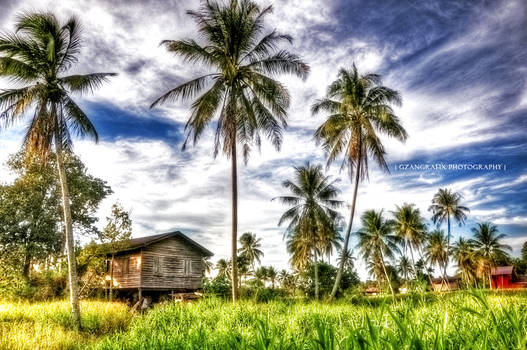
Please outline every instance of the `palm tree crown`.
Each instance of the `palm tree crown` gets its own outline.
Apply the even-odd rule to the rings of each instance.
[[[467,218],[466,213],[470,211],[467,207],[460,204],[462,196],[458,193],[452,191],[448,189],[439,189],[432,199],[432,204],[428,209],[433,212],[432,221],[436,224],[441,224],[447,221],[448,227],[448,239],[450,239],[450,222],[451,218],[455,219],[461,226]]]
[[[45,158],[51,150],[53,143],[60,149],[68,149],[71,145],[71,133],[92,138],[97,142],[98,136],[95,128],[87,116],[71,97],[71,93],[84,93],[93,91],[115,73],[97,73],[82,75],[63,75],[76,62],[80,49],[80,26],[77,19],[73,17],[61,24],[52,13],[27,13],[19,17],[16,23],[16,32],[0,35],[0,75],[25,86],[20,88],[3,90],[0,94],[0,120],[7,126],[26,116],[26,112],[35,109],[25,135],[24,144],[27,149]]]
[[[472,228],[472,230],[474,237],[470,242],[479,256],[492,264],[497,260],[508,256],[507,251],[512,251],[511,247],[501,242],[506,235],[499,232],[497,226],[488,222],[483,223],[478,223],[477,226]]]
[[[315,166],[308,163],[303,167],[295,167],[295,182],[287,180],[283,182],[283,187],[291,191],[291,196],[277,197],[282,203],[291,206],[282,216],[279,221],[279,225],[289,222],[286,232],[288,240],[288,249],[292,255],[291,261],[292,267],[303,269],[311,259],[314,253],[320,255],[330,247],[335,245],[339,239],[338,229],[339,213],[335,210],[341,206],[342,202],[336,199],[340,192],[334,185],[335,181],[330,181],[328,177],[323,175],[321,166]]]
[[[256,235],[250,232],[245,232],[240,238],[240,242],[241,246],[238,250],[238,252],[247,257],[254,270],[254,265],[256,261],[260,264],[260,259],[264,254],[261,249],[261,239],[256,237]]]
[[[425,255],[428,261],[432,264],[438,265],[443,274],[445,274],[445,267],[447,263],[448,255],[447,240],[443,231],[441,230],[434,230],[428,235],[427,244],[425,251]]]
[[[215,147],[214,155],[218,153],[223,142],[223,150],[227,156],[232,156],[232,145],[239,141],[242,145],[244,158],[246,161],[252,144],[260,145],[260,133],[264,132],[278,150],[282,141],[282,128],[286,126],[286,111],[290,102],[290,97],[285,87],[273,77],[278,74],[291,73],[305,79],[310,68],[297,56],[279,48],[282,43],[290,43],[293,39],[288,35],[283,35],[273,31],[263,34],[265,16],[273,11],[271,6],[262,9],[254,2],[247,0],[231,0],[225,7],[214,1],[206,1],[199,10],[186,12],[196,21],[201,44],[192,39],[180,40],[165,40],[161,43],[169,51],[184,58],[187,62],[201,65],[212,70],[212,72],[182,84],[164,94],[153,103],[151,107],[181,98],[185,100],[196,98],[192,104],[192,113],[186,125],[187,137],[196,142],[215,116],[219,115],[216,128]]]

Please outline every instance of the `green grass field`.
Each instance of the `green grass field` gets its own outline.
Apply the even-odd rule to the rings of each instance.
[[[527,292],[486,293],[478,292],[459,292],[444,295],[429,294],[409,296],[392,303],[390,298],[356,298],[331,304],[294,301],[276,301],[260,304],[244,301],[235,305],[216,299],[206,299],[195,303],[158,305],[143,316],[133,316],[123,304],[91,301],[82,303],[84,331],[80,332],[70,331],[70,320],[66,301],[37,304],[21,304],[5,303],[0,305],[0,349],[56,349],[79,348],[104,349],[341,349],[525,349],[527,342]]]

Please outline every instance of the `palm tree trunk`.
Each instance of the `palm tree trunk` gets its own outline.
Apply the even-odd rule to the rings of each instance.
[[[360,175],[361,161],[361,147],[359,147],[359,157],[356,168],[354,191],[349,223],[347,227],[344,244],[342,250],[342,254],[347,252],[351,231],[355,212],[358,189]],[[345,261],[342,258],[341,260],[336,278],[329,298],[330,300],[334,298],[339,287],[341,279],[343,274]]]
[[[109,300],[112,301],[113,301],[113,290],[114,272],[114,255],[113,253],[111,257],[110,268],[110,277],[109,296]]]
[[[412,266],[415,278],[416,281],[417,279],[417,273],[415,261],[413,253],[413,249],[411,244],[409,244],[409,249],[411,254]]]
[[[314,268],[315,278],[315,300],[319,301],[319,284],[318,267],[318,263],[317,254],[315,250],[315,264]]]
[[[75,255],[74,248],[74,240],[72,228],[72,223],[69,191],[63,159],[62,143],[57,133],[55,136],[55,141],[57,165],[62,194],[63,211],[66,247],[67,253],[68,271],[70,295],[70,302],[72,311],[73,323],[74,327],[79,328],[81,327],[80,320],[80,313],[78,289],[78,281]]]
[[[237,159],[236,144],[236,140],[235,135],[232,141],[231,156],[231,160],[232,164],[231,168],[232,192],[232,298],[234,304],[238,298],[238,282],[237,255],[237,187]],[[234,134],[237,132],[234,130]]]
[[[381,257],[381,261],[385,275],[387,279],[388,284],[392,295],[393,300],[395,300],[395,296],[391,283],[391,281],[387,272],[383,255],[382,251],[380,251]]]
[[[447,276],[447,269],[449,264],[450,252],[450,235],[451,237],[450,228],[450,214],[447,214],[447,227],[448,231],[447,238],[447,250],[445,266],[445,274],[446,278],[445,281],[447,285],[448,290],[450,290],[450,287]]]

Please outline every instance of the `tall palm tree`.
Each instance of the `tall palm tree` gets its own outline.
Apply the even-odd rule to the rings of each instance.
[[[461,201],[462,197],[460,193],[453,192],[449,189],[441,189],[441,187],[432,199],[432,204],[428,209],[433,212],[432,220],[435,224],[440,225],[445,222],[447,223],[447,253],[446,251],[447,258],[445,268],[444,266],[446,276],[450,254],[451,224],[451,218],[458,222],[459,226],[463,225],[467,217],[466,213],[470,211],[467,207],[461,205]]]
[[[261,238],[256,238],[256,235],[250,232],[245,232],[240,238],[240,243],[241,247],[238,250],[238,252],[247,257],[251,266],[254,272],[255,268],[255,262],[261,263],[260,259],[264,254],[261,249]]]
[[[398,244],[400,239],[393,233],[393,221],[387,220],[383,217],[383,211],[367,210],[362,216],[361,221],[362,227],[357,233],[359,242],[357,246],[365,260],[377,260],[381,265],[393,297],[394,293],[388,273],[386,269],[386,258],[393,258],[395,253],[399,251]]]
[[[442,230],[437,229],[431,232],[428,236],[427,244],[425,248],[425,255],[430,264],[438,266],[443,278],[443,280],[448,286],[448,282],[446,278],[446,268],[448,261],[448,245],[447,240]]]
[[[419,250],[424,241],[426,228],[421,217],[419,209],[413,204],[405,204],[401,206],[396,206],[396,210],[392,213],[394,217],[394,228],[395,232],[404,243],[404,254],[406,258],[407,250],[408,248],[410,250],[411,262],[414,272],[416,272],[414,255],[413,252],[413,248]]]
[[[490,278],[491,266],[492,268],[497,260],[503,258],[508,257],[507,251],[512,251],[511,247],[505,244],[501,243],[501,241],[506,235],[499,232],[497,226],[489,222],[478,223],[476,227],[472,228],[472,231],[474,235],[473,239],[470,241],[476,252],[481,270],[488,276],[489,287],[491,287]]]
[[[467,285],[472,285],[476,277],[476,271],[477,255],[473,245],[472,241],[466,239],[461,237],[452,245],[452,255],[457,265],[463,279]]]
[[[44,161],[54,147],[57,159],[57,169],[62,191],[63,217],[69,275],[70,299],[74,325],[80,328],[80,314],[78,296],[78,281],[76,269],[69,190],[64,163],[64,154],[71,152],[72,134],[98,141],[98,135],[89,118],[71,97],[73,93],[81,94],[93,91],[115,73],[97,73],[82,75],[69,75],[65,74],[77,61],[80,50],[81,41],[80,24],[74,16],[61,23],[52,13],[25,13],[18,17],[15,32],[0,35],[0,76],[8,78],[22,87],[3,90],[0,94],[0,120],[6,127],[27,117],[30,119],[24,140],[24,146],[29,154],[35,154]]]
[[[308,163],[301,167],[295,167],[295,181],[287,180],[283,182],[283,187],[289,190],[293,195],[277,197],[283,204],[291,206],[282,216],[279,221],[279,226],[286,222],[289,222],[286,232],[288,250],[292,255],[290,262],[293,267],[302,270],[312,261],[315,265],[315,296],[318,300],[318,257],[338,240],[338,223],[341,217],[336,210],[343,203],[336,199],[340,192],[335,186],[335,181],[330,181],[329,177],[323,174],[321,166],[315,166]]]
[[[247,162],[252,145],[260,146],[262,132],[279,151],[282,141],[282,131],[286,126],[286,111],[289,106],[290,98],[288,91],[280,82],[274,79],[277,74],[292,73],[305,79],[310,69],[299,57],[280,48],[283,42],[290,43],[293,38],[273,31],[264,34],[264,17],[272,11],[271,6],[262,9],[255,3],[249,0],[231,0],[226,4],[221,4],[215,1],[205,1],[199,10],[186,12],[196,21],[201,44],[192,39],[178,40],[166,40],[161,43],[169,51],[184,58],[187,62],[211,69],[210,73],[184,83],[167,92],[156,100],[151,107],[178,99],[188,100],[197,97],[192,104],[191,115],[186,124],[187,137],[183,146],[184,150],[189,139],[196,143],[213,119],[218,116],[215,126],[214,157],[221,151],[231,160],[232,202],[232,220],[233,302],[238,298],[236,261],[237,253],[237,209],[237,145],[241,145],[244,161]]]
[[[368,176],[368,158],[372,157],[382,170],[389,171],[385,159],[386,152],[378,134],[383,134],[405,142],[407,134],[394,112],[391,105],[401,105],[401,98],[398,92],[382,85],[381,78],[378,74],[369,74],[361,75],[354,64],[351,69],[340,68],[337,79],[329,85],[326,97],[316,101],[312,108],[313,115],[325,111],[328,115],[326,121],[316,130],[315,135],[317,142],[321,143],[328,155],[328,166],[342,154],[343,158],[341,168],[348,167],[350,179],[355,182],[350,217],[345,235],[343,249],[347,251],[351,232],[356,205],[358,186],[361,179]],[[344,266],[340,264],[337,276],[330,297],[334,297],[340,283]]]

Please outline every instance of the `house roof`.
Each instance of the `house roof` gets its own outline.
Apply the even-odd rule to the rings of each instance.
[[[132,239],[127,242],[125,246],[116,252],[121,252],[133,250],[141,248],[164,240],[168,238],[175,237],[180,238],[184,240],[189,244],[201,252],[206,256],[213,256],[214,254],[210,251],[195,241],[191,239],[179,231],[174,231],[172,232],[142,237]]]
[[[459,281],[460,278],[457,276],[448,276],[446,280],[450,283],[451,282],[455,282]],[[441,277],[437,278],[432,278],[432,283],[437,284],[441,284],[444,279]]]
[[[491,268],[491,275],[511,275],[513,272],[513,266],[498,266],[500,267],[495,267]]]

